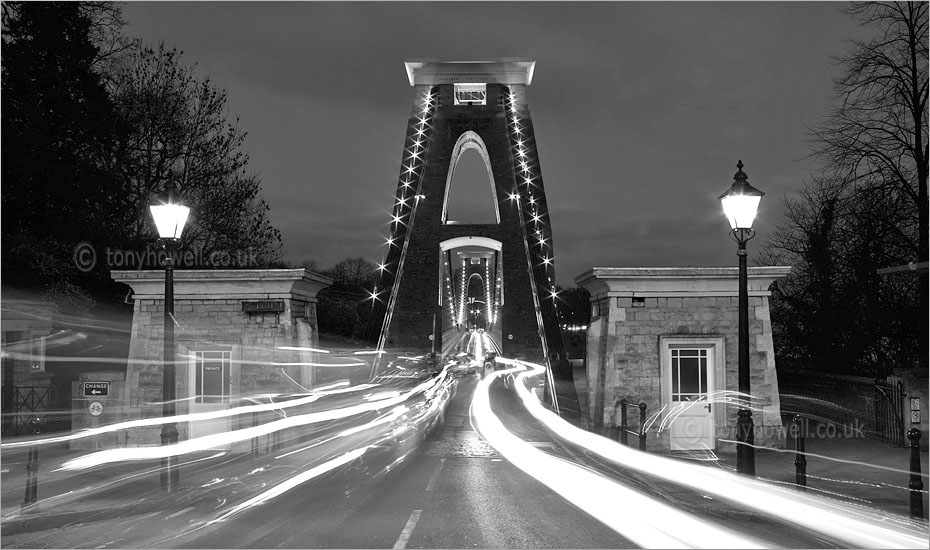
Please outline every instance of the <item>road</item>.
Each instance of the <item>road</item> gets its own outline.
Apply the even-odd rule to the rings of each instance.
[[[460,378],[442,423],[414,448],[400,449],[358,462],[307,483],[225,521],[208,523],[219,503],[202,502],[194,506],[182,505],[146,515],[107,520],[3,538],[5,547],[12,548],[428,548],[607,548],[691,546],[720,547],[778,546],[796,548],[847,547],[850,543],[777,518],[752,514],[752,510],[693,489],[675,488],[659,478],[614,464],[583,446],[558,436],[530,415],[515,392],[513,376],[489,377],[483,389],[480,373]],[[544,466],[544,475],[535,474],[532,463],[516,455],[507,460],[481,436],[491,437],[488,425],[479,425],[481,435],[476,430],[482,390],[487,404],[503,425],[532,450],[533,459]],[[593,476],[595,486],[586,486],[585,476]]]

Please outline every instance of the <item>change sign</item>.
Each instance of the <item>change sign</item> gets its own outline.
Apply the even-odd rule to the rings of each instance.
[[[108,396],[109,386],[109,382],[84,382],[84,396],[100,397],[104,397]]]

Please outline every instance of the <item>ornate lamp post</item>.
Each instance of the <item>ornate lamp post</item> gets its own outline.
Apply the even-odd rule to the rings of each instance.
[[[731,187],[719,197],[724,211],[732,230],[732,235],[738,244],[739,269],[738,292],[738,383],[741,403],[737,423],[737,472],[755,477],[754,450],[754,428],[749,400],[750,394],[749,340],[748,319],[748,304],[746,244],[755,235],[752,226],[760,200],[764,193],[749,184],[747,175],[742,171],[743,165],[741,159],[737,165],[738,169]]]
[[[175,370],[174,357],[175,353],[174,336],[173,254],[178,248],[179,240],[188,217],[190,209],[181,202],[176,195],[173,178],[169,178],[164,195],[149,207],[166,254],[165,266],[164,356],[163,375],[163,406],[162,417],[175,417]],[[179,487],[179,472],[177,468],[177,457],[172,456],[162,459],[161,480],[161,490],[167,492],[173,492]],[[178,433],[175,422],[162,424],[161,445],[170,445],[178,442]]]

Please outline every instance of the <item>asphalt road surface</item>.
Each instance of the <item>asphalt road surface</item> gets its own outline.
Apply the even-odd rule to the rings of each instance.
[[[147,514],[3,538],[6,548],[444,548],[625,548],[639,545],[584,511],[502,457],[473,430],[469,408],[481,374],[461,378],[443,421],[420,445],[364,461],[301,486],[223,522],[204,525],[203,518],[211,516],[208,503]],[[660,482],[598,459],[584,448],[562,441],[529,415],[504,379],[497,380],[490,386],[490,406],[511,432],[541,451],[567,463],[578,464],[606,480],[617,480],[650,498],[701,518],[703,522],[738,533],[745,533],[772,546],[815,548],[844,546],[799,527],[748,515],[731,514],[733,506],[694,491],[683,491],[671,498],[667,489],[659,490]],[[611,514],[627,515],[631,501],[607,501],[603,505]]]

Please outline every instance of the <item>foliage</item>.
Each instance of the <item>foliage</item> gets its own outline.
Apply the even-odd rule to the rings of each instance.
[[[377,279],[376,265],[361,257],[347,258],[341,261],[331,268],[323,272],[326,276],[331,277],[336,285],[351,287],[366,288],[372,288]]]
[[[239,251],[250,249],[265,263],[278,257],[280,252],[280,234],[267,218],[268,206],[259,196],[260,182],[257,176],[247,172],[248,156],[241,151],[247,134],[227,121],[227,94],[208,79],[198,79],[193,68],[182,63],[181,53],[162,44],[155,49],[140,45],[133,47],[112,79],[111,92],[116,109],[127,128],[116,148],[115,168],[123,185],[118,212],[125,214],[124,222],[130,241],[140,241],[151,231],[147,210],[152,194],[163,188],[169,179],[173,179],[180,193],[192,209],[192,216],[182,238],[187,247],[202,250],[205,258],[213,251]]]
[[[161,191],[169,179],[174,179],[183,198],[192,206],[192,218],[185,232],[183,246],[199,251],[199,258],[211,258],[213,250],[240,257],[248,261],[240,267],[263,267],[280,259],[281,235],[268,218],[268,205],[260,198],[260,178],[248,170],[248,156],[243,152],[246,134],[229,117],[226,92],[182,62],[181,53],[161,45],[153,49],[125,37],[118,4],[105,2],[4,2],[2,74],[3,284],[44,289],[49,296],[69,296],[74,304],[93,304],[92,296],[112,292],[113,285],[102,262],[104,248],[140,251],[156,239],[147,211],[154,192]],[[80,241],[92,242],[98,252],[98,268],[88,273],[78,272],[70,255]]]
[[[774,287],[772,307],[773,331],[780,358],[796,366],[871,374],[885,373],[895,366],[927,365],[927,271],[916,278],[912,273],[881,275],[879,269],[927,260],[927,178],[928,162],[927,111],[928,71],[927,3],[854,3],[843,10],[876,32],[868,39],[850,41],[850,51],[836,59],[841,71],[835,81],[835,105],[809,135],[814,157],[822,161],[822,172],[807,183],[797,197],[785,199],[786,214],[761,255],[764,262],[793,264],[793,273]]]
[[[120,227],[101,208],[119,194],[119,185],[106,170],[117,120],[103,81],[92,68],[100,58],[100,51],[89,38],[92,21],[77,3],[29,3],[3,3],[2,110],[2,211],[4,284],[42,287],[57,294],[75,286],[81,275],[69,261],[74,243],[84,240],[97,240]]]

